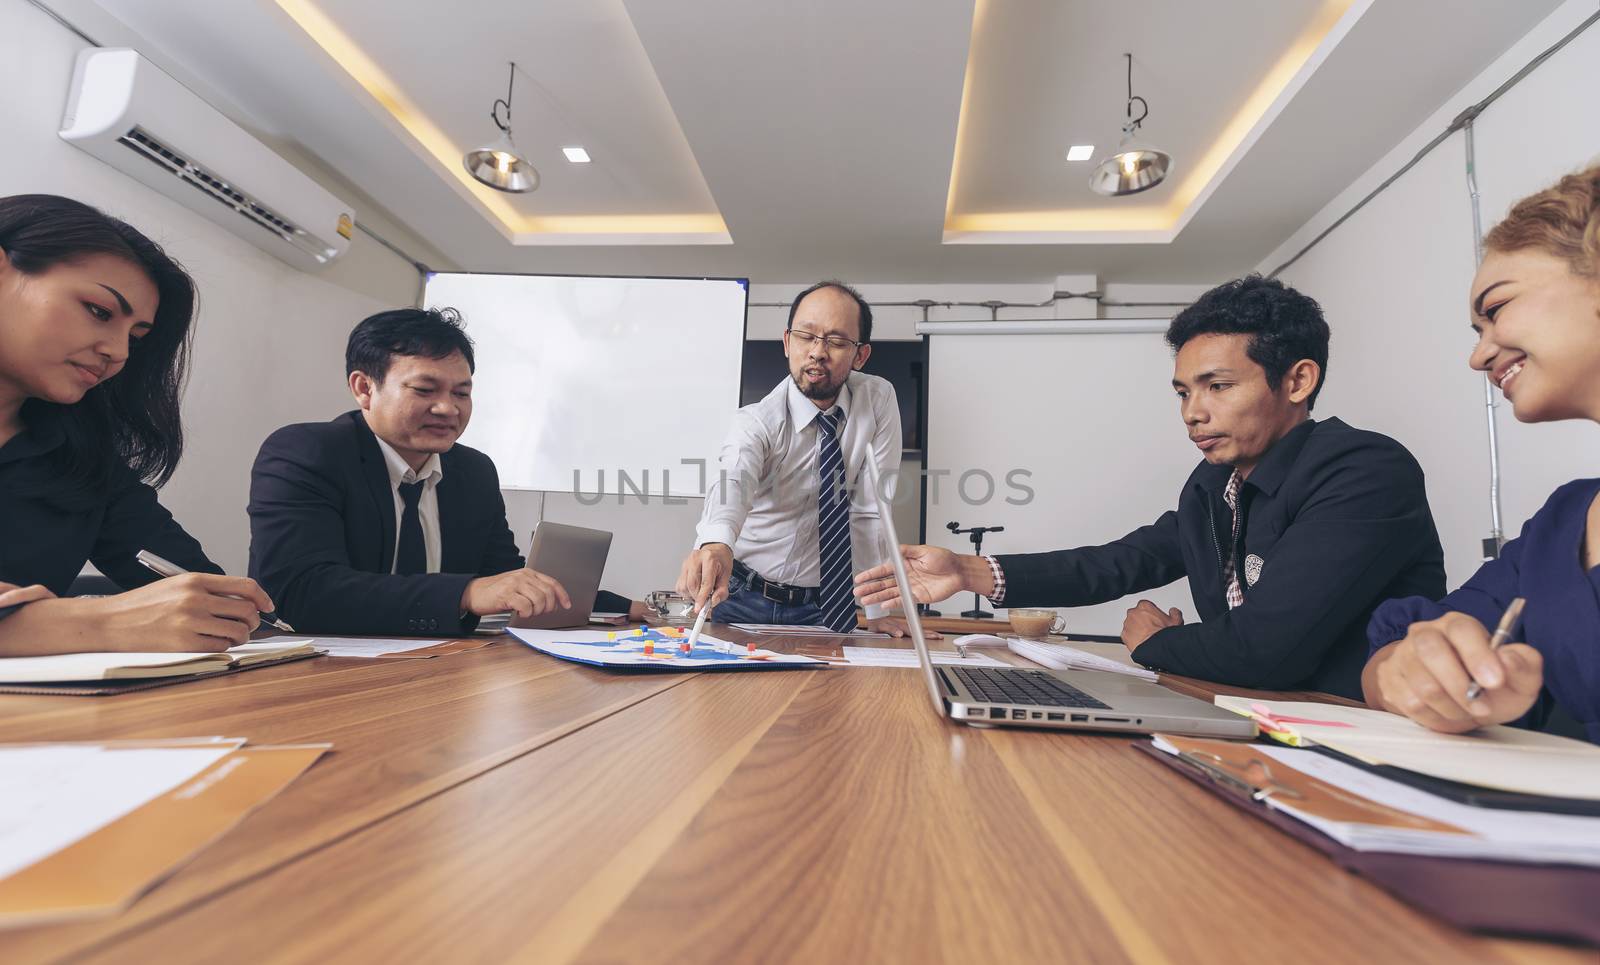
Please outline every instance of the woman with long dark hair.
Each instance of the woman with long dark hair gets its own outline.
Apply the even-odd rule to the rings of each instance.
[[[191,279],[158,245],[127,224],[71,199],[46,195],[0,197],[0,657],[88,651],[219,650],[244,641],[272,602],[252,580],[225,576],[158,502],[154,489],[170,479],[183,448],[179,403],[188,357],[195,293]],[[97,598],[62,598],[85,564],[89,561],[128,592]],[[143,548],[196,572],[159,581],[134,560]]]
[[[1462,587],[1437,602],[1415,597],[1386,602],[1375,613],[1367,631],[1374,651],[1363,675],[1364,694],[1369,705],[1402,714],[1433,730],[1458,733],[1497,722],[1539,727],[1557,705],[1583,726],[1589,741],[1600,742],[1600,479],[1588,477],[1562,485],[1493,561],[1487,562]],[[1470,292],[1472,326],[1479,336],[1469,364],[1488,373],[1522,423],[1580,419],[1600,423],[1600,165],[1595,165],[1518,202],[1484,240],[1485,255]],[[1515,621],[1511,602],[1520,598],[1527,602],[1511,643],[1494,649],[1490,632],[1504,617]]]

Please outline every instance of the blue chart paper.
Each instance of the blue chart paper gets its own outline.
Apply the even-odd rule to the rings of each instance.
[[[806,656],[758,649],[752,653],[745,644],[735,644],[702,633],[693,652],[686,656],[679,652],[685,638],[654,629],[642,631],[622,630],[618,631],[588,630],[562,631],[509,628],[511,634],[535,650],[561,659],[609,668],[664,672],[741,671],[826,668],[828,663]]]

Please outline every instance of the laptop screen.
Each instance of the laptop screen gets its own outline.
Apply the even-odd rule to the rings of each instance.
[[[901,598],[902,613],[932,700],[937,714],[943,717],[946,713],[943,691],[935,672],[924,636],[919,612],[911,590],[904,559],[899,549],[900,543],[895,529],[891,507],[884,494],[873,460],[869,457],[864,464],[881,525],[881,534],[887,542],[887,552],[892,563]]]

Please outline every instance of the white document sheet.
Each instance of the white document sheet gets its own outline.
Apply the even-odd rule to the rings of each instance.
[[[309,639],[314,646],[327,651],[327,657],[342,657],[374,658],[389,654],[411,651],[445,643],[445,639],[403,639],[330,637]],[[303,638],[274,637],[254,642],[262,644],[285,643]]]
[[[839,634],[825,627],[813,625],[788,625],[736,623],[729,626],[743,631],[761,634],[803,635],[820,636],[849,636],[859,638],[889,639],[891,634],[860,629],[855,629],[846,634]]]
[[[851,666],[918,668],[920,665],[915,651],[911,649],[899,649],[845,646],[841,650]],[[946,665],[1005,669],[1010,666],[988,655],[973,653],[963,656],[953,652],[934,650],[929,653],[935,665]]]
[[[242,739],[211,738],[167,747],[71,744],[0,745],[0,878],[7,877],[66,847],[184,783],[244,743]]]

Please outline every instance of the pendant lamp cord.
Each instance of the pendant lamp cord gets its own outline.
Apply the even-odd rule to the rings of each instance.
[[[506,99],[497,99],[494,103],[491,110],[491,118],[501,131],[509,134],[511,121],[511,101],[514,84],[515,62],[510,62],[510,74],[508,78],[508,91]],[[505,119],[502,123],[498,112],[503,105],[505,112]]]
[[[1126,127],[1130,130],[1139,128],[1148,116],[1149,110],[1147,101],[1141,96],[1135,95],[1132,90],[1132,53],[1126,53],[1127,63],[1127,95],[1126,112],[1128,120]],[[1133,119],[1132,110],[1134,101],[1138,101],[1142,108],[1142,113],[1137,119]]]

